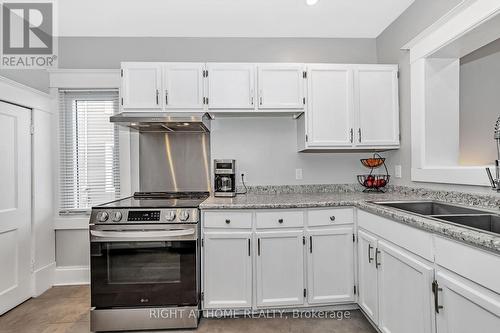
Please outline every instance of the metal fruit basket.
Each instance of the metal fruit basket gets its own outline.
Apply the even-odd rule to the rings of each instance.
[[[362,165],[370,169],[370,173],[363,175],[358,175],[357,179],[360,185],[361,185],[365,188],[363,192],[385,192],[384,188],[389,184],[390,178],[387,167],[385,163],[385,158],[381,157],[378,153],[374,153],[372,158],[362,159],[360,160]],[[384,166],[386,173],[384,174],[374,174],[374,170],[382,166]]]

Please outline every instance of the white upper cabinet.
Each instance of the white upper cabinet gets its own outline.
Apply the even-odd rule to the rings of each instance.
[[[250,308],[252,305],[252,261],[251,244],[252,232],[239,232],[208,232],[204,233],[204,263],[203,267],[204,285],[204,308],[209,309],[242,308]]]
[[[164,88],[163,96],[165,109],[170,110],[180,110],[185,109],[189,110],[198,109],[203,109],[204,105],[204,77],[205,63],[167,63],[164,67],[164,78],[163,76]]]
[[[123,110],[138,111],[157,110],[162,108],[162,100],[160,95],[162,88],[162,67],[160,63],[138,62],[122,63],[121,82],[121,88],[122,106]]]
[[[305,117],[299,117],[297,130],[298,134],[298,151],[312,151],[320,149],[393,149],[399,147],[398,65],[344,65],[312,64],[307,66],[307,108]]]
[[[306,113],[307,131],[308,135],[307,142],[310,147],[348,147],[352,146],[353,124],[353,79],[352,71],[343,65],[310,65],[307,72],[308,80],[308,109]]]
[[[395,146],[399,145],[399,112],[398,89],[398,68],[394,65],[361,65],[354,71],[355,85],[355,103],[358,121],[356,146]]]
[[[257,252],[256,267],[257,306],[262,307],[295,305],[300,305],[304,304],[304,280],[303,276],[304,272],[303,251],[303,231],[295,231],[255,232]]]
[[[207,63],[208,77],[208,109],[215,109],[232,110],[247,109],[255,109],[255,64],[217,63]]]
[[[354,254],[353,231],[352,227],[341,227],[341,228],[310,230],[307,235],[308,245],[307,253],[308,301],[309,304],[323,304],[341,302],[354,302]]]
[[[304,89],[304,65],[298,64],[258,64],[258,109],[303,109],[305,104]]]

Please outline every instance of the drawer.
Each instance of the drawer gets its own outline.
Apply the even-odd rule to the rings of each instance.
[[[312,209],[308,210],[307,215],[308,226],[320,226],[353,224],[354,220],[354,212],[353,208],[331,208],[327,209]]]
[[[224,228],[228,229],[232,228],[239,229],[248,229],[252,227],[252,212],[244,212],[240,211],[236,212],[232,211],[214,211],[212,212],[204,212],[203,217],[203,224],[205,228]]]
[[[277,209],[272,211],[258,212],[256,214],[256,224],[257,228],[273,228],[302,227],[304,224],[304,212],[300,210],[296,211],[285,210],[281,210]]]

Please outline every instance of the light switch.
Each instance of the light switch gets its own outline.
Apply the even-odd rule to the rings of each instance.
[[[303,171],[300,167],[299,169],[296,169],[295,172],[296,176],[295,174],[296,180],[302,180],[303,178]]]
[[[402,166],[400,165],[395,165],[395,178],[402,178]]]

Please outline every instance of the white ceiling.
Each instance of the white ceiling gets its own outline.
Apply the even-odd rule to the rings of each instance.
[[[64,36],[157,36],[180,37],[313,37],[336,38],[375,38],[415,0],[321,0],[314,6],[305,5],[305,0],[57,0],[59,35]]]

